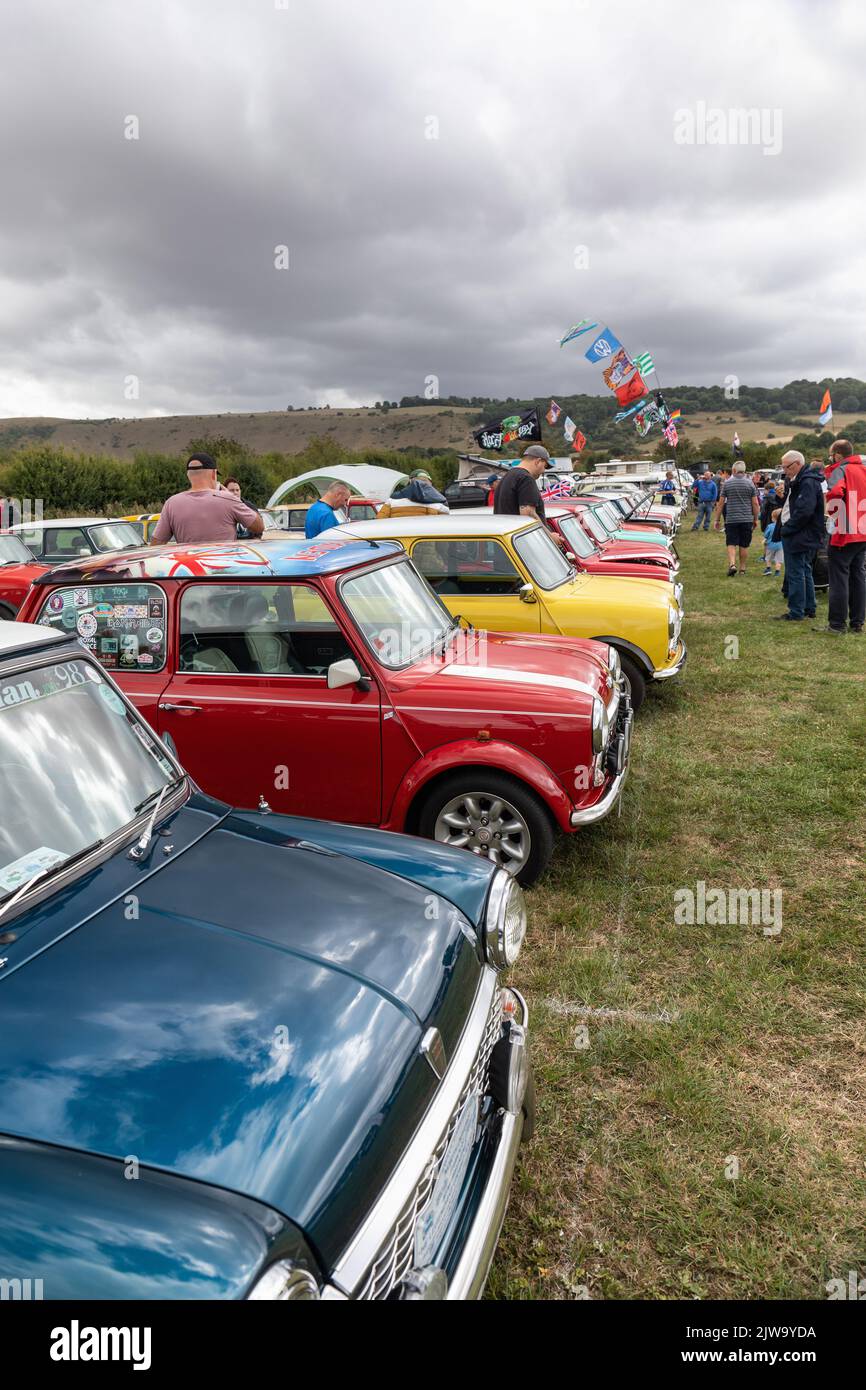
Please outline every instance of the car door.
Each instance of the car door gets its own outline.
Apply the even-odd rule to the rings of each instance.
[[[415,565],[451,612],[464,617],[477,627],[494,631],[540,631],[540,612],[538,603],[526,603],[520,597],[520,589],[529,581],[518,568],[501,540],[486,538],[468,538],[457,540],[417,540],[411,545],[410,554]]]
[[[251,581],[186,584],[176,606],[174,671],[158,707],[158,732],[170,735],[179,759],[204,790],[236,806],[254,808],[262,796],[274,811],[373,825],[379,824],[381,793],[381,695],[376,681],[328,689],[328,666],[347,657],[358,659],[320,590],[307,582]]]

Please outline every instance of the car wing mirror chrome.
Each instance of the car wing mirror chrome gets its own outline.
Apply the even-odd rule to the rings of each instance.
[[[521,601],[528,603],[535,603],[537,600],[533,585],[529,583],[522,584],[518,591]]]
[[[357,663],[351,657],[332,663],[327,669],[327,684],[329,689],[337,689],[352,685],[358,685],[364,682],[365,688],[369,688],[366,684]]]

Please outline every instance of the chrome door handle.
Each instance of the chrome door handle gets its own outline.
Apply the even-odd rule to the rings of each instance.
[[[159,707],[161,710],[172,711],[188,714],[202,712],[203,707],[193,704],[183,704],[171,702],[160,702]]]

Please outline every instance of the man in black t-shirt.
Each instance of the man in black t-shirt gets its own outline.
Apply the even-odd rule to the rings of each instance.
[[[510,469],[499,482],[494,493],[494,514],[537,516],[543,519],[545,514],[544,505],[536,480],[541,477],[550,461],[550,455],[542,445],[533,444],[525,452],[519,464]]]

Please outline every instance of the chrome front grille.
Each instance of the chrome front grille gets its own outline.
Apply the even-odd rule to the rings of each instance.
[[[497,989],[494,994],[484,1033],[469,1075],[448,1123],[426,1165],[420,1179],[355,1292],[353,1297],[364,1300],[385,1300],[413,1266],[415,1233],[418,1219],[430,1200],[441,1163],[464,1105],[472,1095],[482,1096],[486,1093],[490,1054],[500,1034],[502,1023],[502,993]]]

